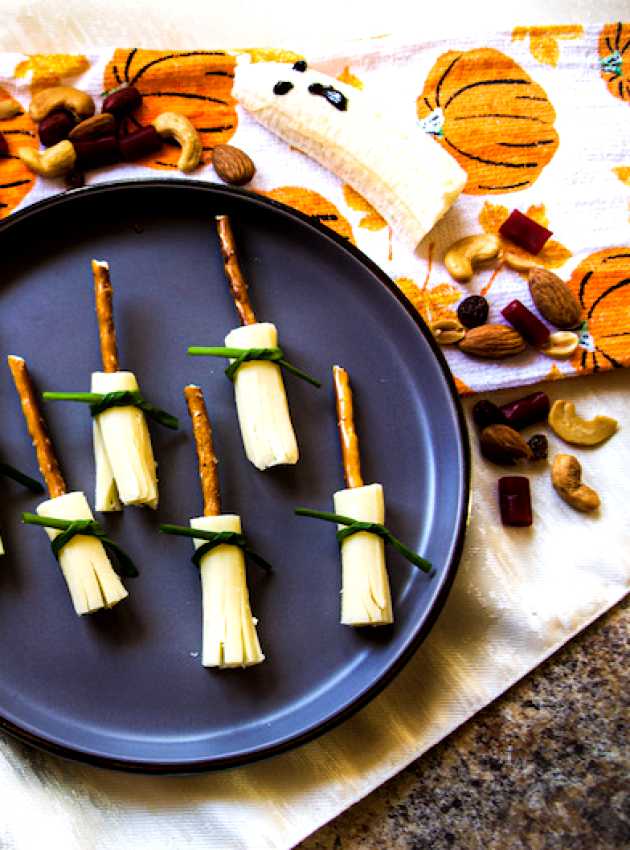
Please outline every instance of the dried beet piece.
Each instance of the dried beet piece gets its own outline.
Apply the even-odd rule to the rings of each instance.
[[[550,400],[546,393],[539,391],[513,401],[501,406],[500,410],[508,424],[516,430],[521,430],[527,426],[547,419],[550,409]]]
[[[498,480],[498,490],[501,519],[504,526],[527,527],[532,525],[533,521],[529,479],[523,476],[504,476]]]
[[[511,302],[502,310],[502,314],[509,323],[533,346],[539,348],[545,345],[549,339],[550,335],[549,329],[524,305],[517,298]]]
[[[547,241],[553,233],[517,210],[513,211],[499,229],[500,235],[518,246],[535,255],[539,254]]]

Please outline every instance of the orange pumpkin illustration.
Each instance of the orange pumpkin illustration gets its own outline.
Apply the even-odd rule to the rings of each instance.
[[[7,157],[0,158],[0,218],[7,216],[22,200],[30,191],[34,184],[35,176],[22,162],[17,155],[17,149],[24,146],[38,148],[38,142],[34,125],[29,116],[20,109],[20,113],[11,119],[2,121],[0,130],[8,145],[9,152]],[[0,100],[13,100],[7,91],[0,87]]]
[[[166,52],[136,49],[129,50],[117,49],[104,72],[104,90],[111,90],[125,83],[136,85],[143,97],[142,107],[132,117],[137,124],[146,125],[162,112],[173,111],[183,114],[193,123],[200,135],[204,151],[211,152],[215,145],[228,142],[237,128],[237,117],[232,90],[235,62],[235,58],[221,51]],[[160,169],[175,169],[180,150],[176,147],[165,145],[161,150],[139,161],[141,164]]]
[[[417,101],[417,113],[425,130],[435,136],[469,174],[464,192],[470,194],[504,193],[521,190],[533,184],[553,156],[558,146],[558,136],[554,128],[555,111],[543,89],[511,58],[494,49],[482,48],[465,52],[449,51],[440,57],[429,74],[422,93]]]
[[[610,248],[591,254],[575,269],[568,284],[579,300],[584,310],[585,321],[580,331],[580,345],[571,360],[579,371],[594,371],[630,365],[630,246]]]
[[[338,234],[354,244],[353,232],[349,222],[330,201],[315,191],[299,187],[281,187],[268,191],[259,193],[292,207],[329,227]]]
[[[618,23],[605,25],[600,33],[599,40],[600,73],[609,91],[613,96],[630,102],[630,24]]]

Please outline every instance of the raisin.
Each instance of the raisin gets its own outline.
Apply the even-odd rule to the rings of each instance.
[[[508,424],[506,418],[500,408],[492,402],[488,400],[480,400],[474,406],[472,410],[472,416],[474,421],[478,428],[482,430],[490,425],[497,424]]]
[[[546,460],[548,456],[548,440],[545,434],[535,434],[528,440],[528,444],[532,451],[533,455],[533,460]]]
[[[464,299],[458,306],[457,313],[460,323],[469,329],[482,325],[487,321],[489,309],[489,305],[487,301],[483,296],[477,295],[473,295]]]

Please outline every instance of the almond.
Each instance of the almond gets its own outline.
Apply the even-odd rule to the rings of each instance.
[[[533,454],[531,448],[517,431],[507,425],[495,424],[483,429],[480,435],[480,448],[483,456],[494,463],[511,465],[518,459],[532,460]]]
[[[68,137],[72,140],[80,140],[109,135],[115,132],[115,121],[114,116],[108,113],[100,113],[84,120],[77,124],[70,132]]]
[[[567,329],[577,326],[580,320],[581,309],[577,300],[569,288],[559,276],[544,268],[537,267],[530,270],[529,275],[529,287],[533,300],[541,315],[558,328]]]
[[[460,350],[468,354],[489,359],[500,359],[515,355],[524,351],[526,347],[525,340],[517,331],[507,325],[493,324],[485,324],[469,330],[459,345]]]
[[[254,164],[250,157],[243,151],[235,146],[227,145],[218,145],[214,148],[213,155],[213,165],[216,172],[219,177],[226,182],[235,185],[243,185],[251,181],[256,171]]]

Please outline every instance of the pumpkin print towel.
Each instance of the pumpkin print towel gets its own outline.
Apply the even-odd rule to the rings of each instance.
[[[450,346],[443,349],[462,394],[630,366],[630,23],[610,22],[597,26],[516,27],[510,34],[364,50],[356,55],[304,57],[286,50],[256,49],[229,52],[218,49],[170,52],[118,47],[86,56],[0,55],[0,99],[13,98],[24,108],[17,116],[0,122],[10,155],[0,160],[0,218],[64,188],[63,183],[35,178],[14,154],[19,145],[37,146],[37,134],[26,109],[32,93],[52,84],[70,83],[95,95],[129,81],[143,93],[143,106],[134,119],[145,124],[167,109],[185,113],[198,129],[203,147],[203,163],[193,177],[216,182],[211,155],[215,144],[231,142],[247,151],[257,164],[257,174],[248,188],[301,210],[360,248],[387,272],[427,322],[455,316],[458,302],[468,294],[483,293],[490,303],[490,321],[502,322],[501,309],[516,297],[535,311],[524,275],[502,265],[480,271],[468,285],[452,281],[443,264],[444,251],[456,239],[475,232],[496,232],[513,209],[518,209],[554,232],[536,261],[566,279],[582,308],[578,348],[569,360],[551,360],[532,349],[506,361],[477,360]],[[410,120],[454,156],[469,176],[466,187],[456,204],[413,253],[401,246],[382,217],[352,188],[269,133],[241,110],[232,97],[233,72],[241,52],[257,61],[306,59],[315,67],[392,104],[405,123]],[[155,174],[177,176],[177,148],[167,147],[139,162],[100,169],[87,175],[89,183]]]

